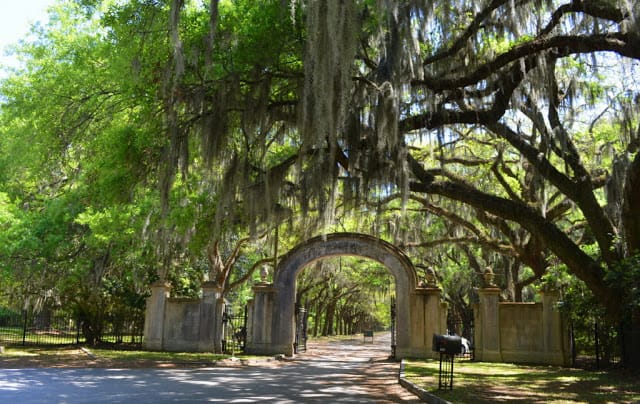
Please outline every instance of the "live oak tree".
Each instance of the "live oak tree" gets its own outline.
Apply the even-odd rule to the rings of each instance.
[[[636,259],[640,245],[637,65],[640,54],[637,2],[609,0],[541,1],[360,1],[247,0],[198,2],[185,0],[108,2],[85,0],[75,2],[74,16],[96,23],[92,36],[68,36],[78,41],[52,42],[29,53],[36,62],[47,49],[59,51],[25,76],[44,86],[22,86],[19,80],[9,87],[7,112],[30,122],[42,151],[52,138],[57,154],[89,163],[95,140],[114,133],[114,119],[132,135],[115,144],[131,144],[136,154],[122,156],[133,181],[124,183],[123,192],[147,181],[158,184],[161,215],[169,218],[175,187],[192,180],[213,196],[211,224],[221,234],[239,224],[254,235],[268,223],[295,222],[302,235],[334,220],[343,207],[370,206],[397,192],[402,200],[421,199],[423,206],[457,222],[456,227],[531,268],[536,278],[557,262],[565,266],[591,290],[611,316],[628,327],[637,327],[638,303]],[[91,172],[81,165],[57,167],[70,174]],[[171,226],[160,225],[160,240],[171,241]],[[47,98],[21,96],[21,89]],[[65,71],[72,66],[77,78]]]
[[[240,127],[247,145],[243,152],[266,148],[278,134],[290,134],[278,140],[295,145],[295,159],[283,159],[256,172],[242,171],[244,179],[259,179],[254,185],[270,185],[268,195],[280,196],[286,182],[298,184],[303,210],[311,199],[330,216],[335,198],[333,189],[365,199],[384,186],[426,195],[439,195],[468,205],[488,215],[504,220],[503,224],[535,243],[537,252],[547,249],[589,287],[614,318],[629,320],[631,302],[620,299],[628,285],[608,283],[607,276],[638,251],[638,172],[636,98],[632,92],[609,93],[599,85],[596,66],[616,57],[618,80],[629,80],[640,53],[636,5],[629,2],[600,1],[546,2],[420,2],[292,2],[291,26],[306,38],[301,69],[297,63],[282,64],[296,50],[297,36],[279,36],[282,47],[256,69],[241,71],[246,97],[239,106]],[[486,181],[470,184],[452,162],[431,155],[424,142],[429,137],[452,147],[463,142],[495,145],[491,163],[477,165],[486,172]],[[605,146],[597,167],[587,159],[599,158],[585,149],[580,138],[581,131],[593,133],[598,116],[580,114],[580,105],[597,108],[605,102],[612,113],[605,116],[620,135]],[[173,15],[174,82],[184,83],[182,43],[178,30],[183,1],[172,2]],[[571,207],[571,219],[583,232],[576,234],[554,218],[568,203]],[[213,116],[205,112],[193,114],[202,123]],[[598,252],[593,257],[581,247],[592,244]],[[505,171],[509,160],[522,167]],[[218,90],[216,86],[204,87],[213,96]],[[577,118],[592,120],[581,127]],[[185,96],[185,106],[197,98]],[[219,106],[213,97],[207,107]],[[269,207],[269,196],[259,208]],[[223,139],[226,132],[212,134]],[[180,142],[171,149],[182,150]],[[248,5],[236,1],[239,9]],[[223,31],[209,31],[213,37]],[[303,28],[294,24],[302,19]]]
[[[2,225],[11,242],[3,243],[2,260],[2,285],[3,303],[10,303],[26,310],[36,310],[40,307],[61,307],[82,320],[86,341],[99,342],[105,322],[109,319],[115,328],[121,325],[123,312],[128,312],[128,320],[141,319],[148,283],[157,275],[153,233],[144,230],[154,227],[152,218],[158,204],[152,188],[138,187],[139,181],[150,173],[155,147],[153,138],[147,137],[149,127],[129,124],[136,120],[137,113],[125,99],[133,100],[127,86],[113,81],[113,77],[122,77],[116,68],[106,69],[108,56],[113,54],[110,43],[103,41],[95,20],[87,20],[84,15],[59,7],[53,11],[49,25],[33,27],[35,40],[20,45],[23,67],[2,82],[1,143],[1,186],[17,212],[10,229]]]

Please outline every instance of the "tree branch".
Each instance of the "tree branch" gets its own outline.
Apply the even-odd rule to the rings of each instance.
[[[604,273],[602,267],[593,259],[578,247],[565,233],[543,217],[532,208],[524,204],[484,193],[474,188],[449,182],[439,182],[435,181],[429,184],[414,182],[410,184],[410,191],[435,194],[465,203],[521,225],[541,241],[544,247],[549,249],[564,262],[576,276],[584,281],[605,304],[612,306],[617,304],[617,294],[604,283]]]
[[[223,294],[226,295],[231,291],[242,284],[246,282],[252,276],[256,269],[262,265],[267,263],[274,262],[274,257],[264,258],[255,262],[250,268],[247,273],[235,281],[231,283],[227,286],[226,285]]]
[[[546,38],[538,38],[515,46],[488,62],[479,66],[468,74],[458,77],[428,77],[422,80],[413,80],[412,85],[423,86],[437,92],[474,85],[484,80],[498,72],[508,65],[520,59],[524,59],[548,51],[554,51],[556,58],[565,57],[572,54],[610,51],[634,59],[640,59],[640,45],[637,38],[630,34],[617,32],[619,33],[580,35],[562,35]]]

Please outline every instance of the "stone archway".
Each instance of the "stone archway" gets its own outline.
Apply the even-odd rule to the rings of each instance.
[[[440,303],[440,290],[435,287],[419,287],[415,269],[408,257],[399,249],[386,241],[367,235],[355,233],[333,233],[312,238],[298,245],[283,257],[276,268],[273,284],[264,284],[254,287],[255,298],[250,306],[249,316],[247,350],[252,353],[269,354],[283,353],[288,356],[293,354],[296,276],[306,266],[320,259],[344,255],[358,256],[374,260],[384,265],[391,273],[395,279],[396,291],[396,318],[397,324],[396,357],[431,357],[431,341],[433,333],[444,333],[446,326],[446,307]]]

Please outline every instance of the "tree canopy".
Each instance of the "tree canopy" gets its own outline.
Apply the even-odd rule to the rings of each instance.
[[[640,52],[639,5],[637,1],[599,0],[376,1],[254,0],[140,0],[118,1],[79,0],[62,2],[52,11],[49,25],[38,28],[37,40],[17,47],[25,65],[2,82],[1,142],[2,218],[7,234],[5,267],[42,260],[47,269],[63,257],[84,256],[94,272],[127,242],[126,233],[146,241],[135,249],[146,261],[144,270],[164,278],[180,267],[206,272],[206,245],[219,245],[230,252],[243,237],[270,234],[255,244],[256,259],[263,259],[312,234],[338,229],[369,232],[403,246],[422,264],[463,266],[477,274],[490,265],[501,275],[506,297],[519,300],[528,284],[558,281],[544,275],[561,266],[585,284],[612,317],[628,323],[639,306],[637,259],[640,247],[640,143],[638,71]],[[47,235],[33,233],[30,221],[42,221]],[[283,225],[291,230],[286,238],[276,231]],[[58,244],[55,237],[76,243]]]

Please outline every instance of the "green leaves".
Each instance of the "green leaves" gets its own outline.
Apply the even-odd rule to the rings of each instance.
[[[137,129],[131,126],[114,126],[104,130],[94,141],[86,145],[87,149],[87,154],[93,156],[85,165],[85,180],[91,188],[92,203],[98,204],[125,203],[133,200],[137,186],[144,181],[158,153],[154,140],[147,136],[143,129]]]
[[[609,285],[619,291],[621,301],[626,302],[626,308],[625,313],[629,315],[640,310],[640,253],[636,253],[622,261],[606,272],[605,279]]]

